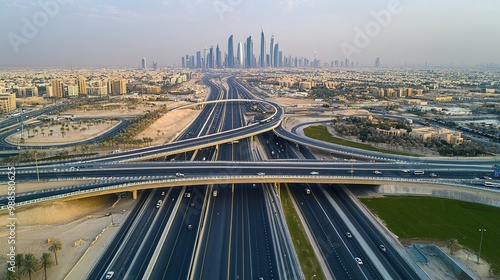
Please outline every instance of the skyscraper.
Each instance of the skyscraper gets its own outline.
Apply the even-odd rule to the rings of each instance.
[[[233,40],[233,35],[231,35],[228,40],[228,49],[227,66],[229,68],[234,68],[234,57]]]
[[[269,61],[270,65],[268,66],[273,67],[274,65],[274,35],[271,36],[270,47],[270,63]]]
[[[273,66],[275,67],[279,67],[279,43],[275,43],[277,44],[274,47],[273,62]]]
[[[146,58],[142,58],[142,69],[145,70],[146,70],[147,66],[146,62]]]
[[[260,67],[266,67],[265,62],[265,55],[266,57],[265,48],[265,36],[263,30],[261,30],[261,38],[260,55]]]
[[[246,51],[245,60],[246,58],[245,67],[247,68],[251,68],[253,63],[253,42],[251,37],[250,35],[247,39],[246,46]]]
[[[205,46],[203,56],[203,67],[201,68],[207,68],[207,49]]]
[[[214,68],[214,61],[213,46],[211,46],[209,50],[209,52],[207,60],[207,67],[210,68]]]
[[[221,52],[219,48],[219,47],[218,43],[216,46],[216,68],[222,68]]]
[[[378,68],[380,67],[380,57],[377,57],[375,61],[375,67]]]
[[[153,61],[153,69],[156,70],[158,69],[158,66],[157,61]]]
[[[197,51],[196,54],[196,68],[202,68],[201,51]]]
[[[237,52],[237,59],[238,67],[242,67],[244,64],[244,60],[243,47],[241,42],[238,43]]]

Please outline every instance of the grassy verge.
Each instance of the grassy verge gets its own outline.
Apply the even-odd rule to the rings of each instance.
[[[500,275],[500,243],[497,238],[500,234],[500,208],[453,200],[429,197],[385,197],[381,198],[361,198],[360,200],[385,222],[390,230],[402,239],[411,238],[445,241],[451,238],[457,238],[459,243],[472,251],[478,252],[481,235],[479,229],[484,226],[485,230],[481,252],[481,257],[488,262],[496,275]]]
[[[418,157],[422,157],[422,155],[417,154],[413,154],[395,151],[382,149],[377,148],[370,145],[351,141],[332,136],[327,130],[325,126],[319,125],[315,126],[311,126],[304,129],[305,136],[312,138],[332,143],[350,147],[371,151],[379,152],[398,155]]]
[[[314,279],[317,280],[324,279],[322,271],[306,233],[293,204],[287,186],[282,186],[280,189],[280,196],[283,209],[287,225],[303,272],[306,279],[311,279],[315,275]]]

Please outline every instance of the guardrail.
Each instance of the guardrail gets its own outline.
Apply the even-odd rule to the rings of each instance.
[[[169,184],[177,182],[179,186],[186,185],[186,182],[200,182],[213,181],[213,185],[223,180],[233,180],[253,182],[258,181],[269,180],[269,182],[282,181],[293,181],[297,179],[306,179],[315,181],[310,179],[332,180],[367,181],[367,183],[375,181],[398,182],[425,183],[466,187],[474,187],[464,182],[471,180],[461,179],[444,179],[410,178],[395,178],[379,177],[333,176],[311,175],[239,175],[235,176],[228,175],[224,176],[183,177],[161,178],[161,176],[153,177],[159,179],[154,179],[150,176],[127,177],[139,180],[146,179],[146,181],[141,181],[115,184],[101,187],[84,190],[79,190],[69,193],[57,195],[16,203],[16,207],[29,205],[43,202],[54,201],[84,194],[96,193],[105,191],[116,190],[138,186],[164,184]],[[124,179],[116,176],[116,178],[106,178],[104,182],[95,182],[92,184],[113,183],[113,179]],[[74,188],[88,186],[91,184],[72,186]],[[9,207],[6,205],[2,205],[0,210],[4,210]],[[500,192],[500,190],[491,190],[496,191]]]

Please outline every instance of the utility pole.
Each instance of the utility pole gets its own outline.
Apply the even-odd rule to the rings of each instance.
[[[483,225],[479,230],[481,232],[480,243],[478,255],[477,262],[478,265],[480,262],[480,257],[482,245],[483,237],[483,235],[486,230]]]

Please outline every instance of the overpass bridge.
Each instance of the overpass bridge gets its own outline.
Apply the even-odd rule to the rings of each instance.
[[[201,185],[269,183],[278,186],[283,183],[354,184],[364,185],[395,184],[405,185],[410,184],[432,184],[464,187],[471,188],[478,188],[484,184],[483,180],[472,179],[476,176],[487,176],[493,170],[482,166],[477,167],[464,165],[451,168],[445,165],[435,164],[424,164],[402,165],[398,163],[357,163],[304,161],[283,162],[270,161],[262,162],[180,162],[112,164],[102,164],[82,167],[66,166],[62,169],[55,170],[51,167],[43,167],[38,170],[31,167],[16,169],[16,178],[31,182],[35,181],[39,178],[44,181],[67,180],[88,180],[94,178],[102,178],[91,184],[48,190],[39,190],[29,194],[16,197],[16,206],[20,207],[60,199],[64,200],[122,192],[132,192],[135,197],[138,190],[153,188]],[[400,168],[408,168],[425,171],[425,176],[417,175],[410,172],[403,172]],[[0,200],[0,210],[8,209],[8,199],[3,196]],[[500,194],[500,190],[493,188],[489,190]],[[430,172],[435,173],[437,177],[429,177]],[[376,174],[374,169],[381,173]]]

